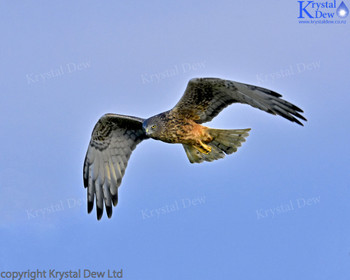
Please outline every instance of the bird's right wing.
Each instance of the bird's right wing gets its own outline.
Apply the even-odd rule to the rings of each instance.
[[[95,196],[96,198],[97,219],[101,219],[103,212],[103,204],[105,204],[107,215],[110,218],[112,214],[112,202],[115,207],[118,201],[118,188],[120,185],[129,159],[132,152],[138,143],[147,138],[142,128],[143,119],[135,117],[113,114],[106,114],[99,119],[94,128],[84,162],[83,173],[84,187],[87,188],[88,202],[88,213],[92,212]]]

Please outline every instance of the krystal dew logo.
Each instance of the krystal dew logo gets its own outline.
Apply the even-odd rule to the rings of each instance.
[[[347,5],[342,1],[338,6],[337,0],[327,1],[322,2],[312,1],[298,1],[298,15],[299,23],[324,24],[345,24],[346,22],[345,18],[348,16],[349,12]]]

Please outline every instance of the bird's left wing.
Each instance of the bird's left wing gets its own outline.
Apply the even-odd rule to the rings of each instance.
[[[112,214],[112,202],[115,207],[118,201],[118,188],[120,185],[129,159],[132,152],[138,143],[147,138],[142,128],[143,119],[135,117],[112,114],[106,114],[99,119],[94,128],[84,162],[83,173],[84,187],[88,189],[88,213],[92,212],[95,196],[96,200],[97,219],[101,219],[103,212],[103,204],[105,204],[107,215],[110,218]]]
[[[293,122],[303,125],[299,119],[307,121],[300,113],[304,112],[300,108],[281,98],[281,95],[271,90],[255,86],[217,78],[197,78],[189,81],[184,94],[180,100],[170,112],[178,114],[193,120],[199,123],[204,123],[210,121],[221,112],[224,108],[233,103],[241,103],[250,105],[254,107],[275,115],[279,115]]]

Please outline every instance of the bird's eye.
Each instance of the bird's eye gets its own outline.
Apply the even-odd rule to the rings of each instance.
[[[156,127],[156,125],[152,125],[152,127],[150,128],[155,129]]]

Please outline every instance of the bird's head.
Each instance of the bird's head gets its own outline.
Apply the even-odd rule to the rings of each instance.
[[[159,136],[161,132],[163,126],[162,125],[161,119],[156,116],[150,118],[145,120],[142,125],[145,132],[147,136],[154,138],[157,138],[158,134]]]

